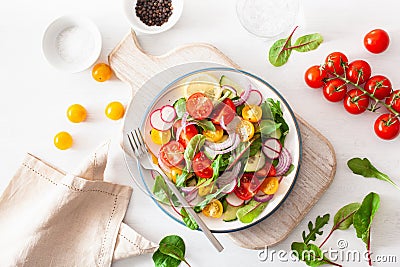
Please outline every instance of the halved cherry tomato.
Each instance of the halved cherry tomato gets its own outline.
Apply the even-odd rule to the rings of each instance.
[[[400,124],[399,119],[392,114],[384,114],[380,116],[379,116],[374,125],[374,129],[377,136],[385,140],[391,140],[395,138],[399,135],[400,131]]]
[[[242,120],[238,125],[237,128],[237,132],[239,135],[242,142],[245,142],[250,140],[254,135],[255,129],[254,130],[254,125],[250,122],[246,120]]]
[[[389,98],[386,99],[386,104],[391,106],[395,111],[400,112],[400,90],[396,90],[391,94]]]
[[[164,131],[159,131],[155,129],[152,129],[150,134],[152,142],[158,145],[162,145],[168,143],[171,138],[171,134],[170,130]]]
[[[219,125],[223,116],[224,120],[225,125],[229,124],[234,118],[236,114],[236,108],[232,100],[228,98],[224,100],[219,104],[218,104],[214,111],[211,115],[212,122]]]
[[[382,75],[377,75],[372,77],[365,83],[364,88],[367,91],[371,94],[372,94],[377,98],[381,100],[387,97],[391,94],[392,90],[392,85],[389,79]]]
[[[201,196],[205,196],[216,192],[218,189],[214,182],[209,183],[211,184],[205,185],[199,185],[198,188],[198,195]]]
[[[389,36],[387,32],[381,29],[375,29],[366,34],[364,38],[364,45],[369,52],[377,54],[383,52],[388,48],[390,41],[390,40]]]
[[[171,182],[172,180],[175,184],[176,182],[177,176],[181,175],[182,174],[182,170],[181,169],[176,167],[172,167],[168,173],[165,174],[170,178]]]
[[[326,57],[325,64],[325,71],[326,69],[328,73],[335,73],[339,75],[343,74],[348,63],[348,58],[343,53],[339,52],[334,52],[330,54]]]
[[[267,194],[275,194],[278,189],[279,185],[279,179],[276,177],[269,177],[264,180],[259,189],[264,193]]]
[[[306,84],[310,87],[313,88],[319,88],[323,86],[324,84],[324,79],[327,78],[328,74],[326,70],[320,66],[316,65],[311,67],[305,72],[305,76],[304,76]]]
[[[209,130],[205,130],[204,129],[203,134],[206,138],[208,140],[213,142],[217,142],[221,140],[223,136],[224,132],[221,126],[217,125],[215,126],[216,130],[214,131]]]
[[[323,88],[323,93],[326,99],[331,102],[338,102],[344,99],[345,96],[347,92],[347,87],[345,82],[339,79],[333,79],[326,83]]]
[[[349,113],[357,115],[362,113],[365,112],[368,107],[369,103],[369,97],[362,92],[361,90],[357,89],[353,89],[348,92],[348,93],[345,98],[343,103],[345,108]]]
[[[212,201],[203,208],[202,212],[205,216],[215,218],[219,218],[221,217],[223,212],[223,208],[222,204],[219,200],[215,199],[212,200]]]
[[[268,177],[272,177],[276,176],[276,170],[274,166],[272,164],[269,172],[268,175]]]
[[[260,106],[254,105],[246,105],[242,110],[242,115],[243,119],[247,120],[251,122],[255,123],[261,120],[262,116],[262,110]]]
[[[184,159],[184,153],[185,149],[182,144],[176,141],[171,141],[161,147],[159,154],[162,161],[167,167],[178,167],[180,164]]]
[[[195,93],[189,97],[186,103],[186,109],[187,111],[193,118],[201,120],[210,117],[208,116],[212,113],[213,107],[212,101],[206,96],[202,93],[198,92],[199,93]]]
[[[211,166],[211,160],[206,156],[204,152],[198,152],[194,157],[192,163],[193,169],[195,173],[198,177],[205,178],[212,178],[213,174],[213,170]]]
[[[252,198],[257,192],[257,190],[253,191],[249,188],[252,187],[252,182],[253,178],[257,180],[258,180],[254,175],[254,173],[244,173],[240,180],[239,186],[236,186],[234,190],[234,192],[238,198],[242,199],[243,200],[248,200]]]
[[[180,135],[179,138],[177,138],[180,143],[186,148],[189,142],[193,137],[199,133],[195,125],[188,125],[182,130]],[[173,126],[174,130],[175,135],[177,130],[177,129],[181,127],[181,120],[179,120],[175,122]]]
[[[346,71],[346,75],[348,79],[349,80],[354,83],[359,85],[364,83],[365,82],[370,78],[371,74],[371,68],[369,64],[366,61],[362,60],[356,60],[352,62],[351,62],[348,67]]]

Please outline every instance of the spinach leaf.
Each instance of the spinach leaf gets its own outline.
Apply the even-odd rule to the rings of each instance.
[[[253,157],[254,156],[260,151],[261,151],[262,143],[261,137],[259,136],[255,138],[252,142],[250,146],[249,155],[249,157]]]
[[[251,223],[255,218],[259,216],[266,207],[267,206],[269,202],[263,202],[265,203],[258,202],[253,199],[249,201],[249,203],[242,207],[238,209],[237,214],[238,219],[243,223]]]
[[[182,216],[182,218],[185,224],[188,228],[193,230],[197,230],[199,227],[195,220],[193,219],[191,215],[187,213],[186,209],[183,207],[182,207],[180,212]]]
[[[400,190],[399,186],[394,182],[385,174],[376,169],[367,158],[362,159],[360,158],[351,158],[347,163],[348,167],[354,172],[352,173],[363,176],[367,178],[377,178],[377,179],[385,181],[389,183],[396,188]]]
[[[229,186],[229,184],[219,189],[215,192],[211,194],[206,195],[203,201],[202,201],[195,206],[194,209],[197,212],[199,212],[208,204],[214,199],[218,199],[225,195],[226,194],[221,192],[228,186]],[[209,179],[207,180],[211,180],[213,179]]]
[[[299,52],[306,52],[317,49],[319,45],[323,42],[323,38],[319,33],[315,33],[313,34],[309,34],[298,38],[295,43],[293,47],[290,48],[294,49]]]
[[[320,248],[313,244],[308,244],[298,242],[294,242],[291,246],[291,249],[299,259],[299,260],[304,261],[308,266],[317,267],[315,266],[320,266],[325,264],[329,264],[334,265],[322,252]]]
[[[282,124],[280,123],[275,123],[274,121],[270,120],[262,120],[260,123],[260,131],[264,136],[268,136],[273,133],[280,128]]]
[[[337,229],[341,230],[345,230],[349,228],[353,223],[353,217],[356,212],[359,208],[361,204],[356,202],[357,203],[351,203],[343,207],[335,214],[334,219],[334,224],[332,228],[333,231]]]
[[[203,146],[206,138],[205,136],[201,134],[197,134],[190,140],[185,150],[184,154],[184,158],[186,162],[186,168],[187,172],[190,172],[191,168],[191,163],[195,155],[195,154],[199,152],[201,147]]]
[[[156,267],[177,267],[181,262],[181,261],[185,262],[189,266],[190,266],[185,258],[185,244],[182,238],[176,235],[172,235],[164,237],[160,242],[158,250],[154,253],[152,257]]]
[[[176,259],[167,255],[162,253],[158,248],[153,255],[152,257],[155,267],[177,267],[180,265],[181,261],[181,260]]]
[[[160,175],[155,178],[155,180],[152,191],[157,201],[169,205],[171,205],[171,201],[174,206],[178,206],[179,204],[177,197],[174,195],[165,182],[163,178]]]
[[[245,106],[244,104],[237,106],[236,109],[236,113],[240,116],[242,116],[242,111]]]
[[[178,120],[179,118],[180,120],[186,111],[186,100],[185,98],[181,98],[176,101],[175,102],[173,106],[174,106]]]
[[[214,131],[216,130],[215,126],[211,121],[205,120],[193,120],[196,124],[204,130]]]
[[[324,232],[320,229],[323,227],[329,222],[330,215],[329,214],[325,214],[323,217],[319,216],[316,218],[315,225],[310,221],[308,224],[309,235],[308,233],[306,236],[306,231],[304,231],[302,232],[302,236],[304,243],[308,245],[310,241],[315,241],[317,235],[322,235],[323,233]]]
[[[379,207],[380,203],[380,198],[378,194],[371,192],[364,199],[361,205],[353,217],[353,222],[355,230],[356,228],[357,237],[362,239],[368,246],[369,242],[370,234],[370,228],[374,217]]]
[[[292,35],[287,38],[278,40],[272,45],[269,51],[269,60],[272,65],[276,67],[278,67],[284,65],[288,60],[291,54],[292,50],[288,48],[291,46],[291,39]]]

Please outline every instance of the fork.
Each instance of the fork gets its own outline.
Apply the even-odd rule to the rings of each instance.
[[[160,168],[158,165],[152,163],[148,150],[142,135],[140,129],[135,129],[134,131],[127,134],[130,145],[133,151],[133,155],[137,161],[144,169],[157,171],[162,177],[165,182],[179,201],[181,205],[185,208],[188,213],[196,222],[205,235],[217,250],[220,252],[224,249],[220,242],[218,240],[213,234],[204,222],[193,209],[191,205],[187,201],[175,185],[174,185]]]

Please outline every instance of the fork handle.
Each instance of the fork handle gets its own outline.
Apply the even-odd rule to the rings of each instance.
[[[159,172],[168,186],[171,190],[176,196],[181,204],[185,207],[186,211],[190,214],[199,226],[208,239],[218,251],[219,252],[221,252],[224,248],[222,245],[210,230],[205,223],[194,210],[181,193],[177,188],[169,179],[159,167],[159,166],[154,164],[154,169]]]

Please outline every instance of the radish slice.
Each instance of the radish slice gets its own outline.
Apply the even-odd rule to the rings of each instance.
[[[276,167],[276,175],[279,176],[284,175],[289,169],[292,163],[292,157],[289,151],[285,148],[284,149],[283,147],[282,152],[279,157],[279,161]]]
[[[155,109],[150,115],[150,123],[153,128],[160,131],[165,131],[169,129],[173,126],[173,124],[172,122],[168,123],[164,122],[161,117],[161,109]]]
[[[244,204],[244,200],[241,199],[237,197],[235,193],[229,193],[231,194],[227,195],[226,200],[229,205],[236,207],[240,206]]]
[[[164,122],[169,123],[173,122],[177,115],[174,107],[170,105],[165,105],[161,110],[161,118]]]
[[[232,169],[233,170],[225,170],[223,174],[219,177],[217,178],[216,183],[219,189],[220,188],[224,188],[223,193],[231,193],[237,185],[238,175],[241,167],[241,163],[239,161],[239,163],[235,165]]]
[[[249,96],[246,101],[246,104],[251,105],[261,105],[262,101],[263,98],[261,92],[257,90],[253,89],[249,91]]]
[[[279,157],[282,150],[282,146],[277,138],[270,138],[266,140],[263,145],[262,150],[267,157],[271,159],[276,159]]]
[[[272,199],[274,195],[275,194],[265,194],[261,192],[259,192],[252,198],[258,202],[264,203]]]

